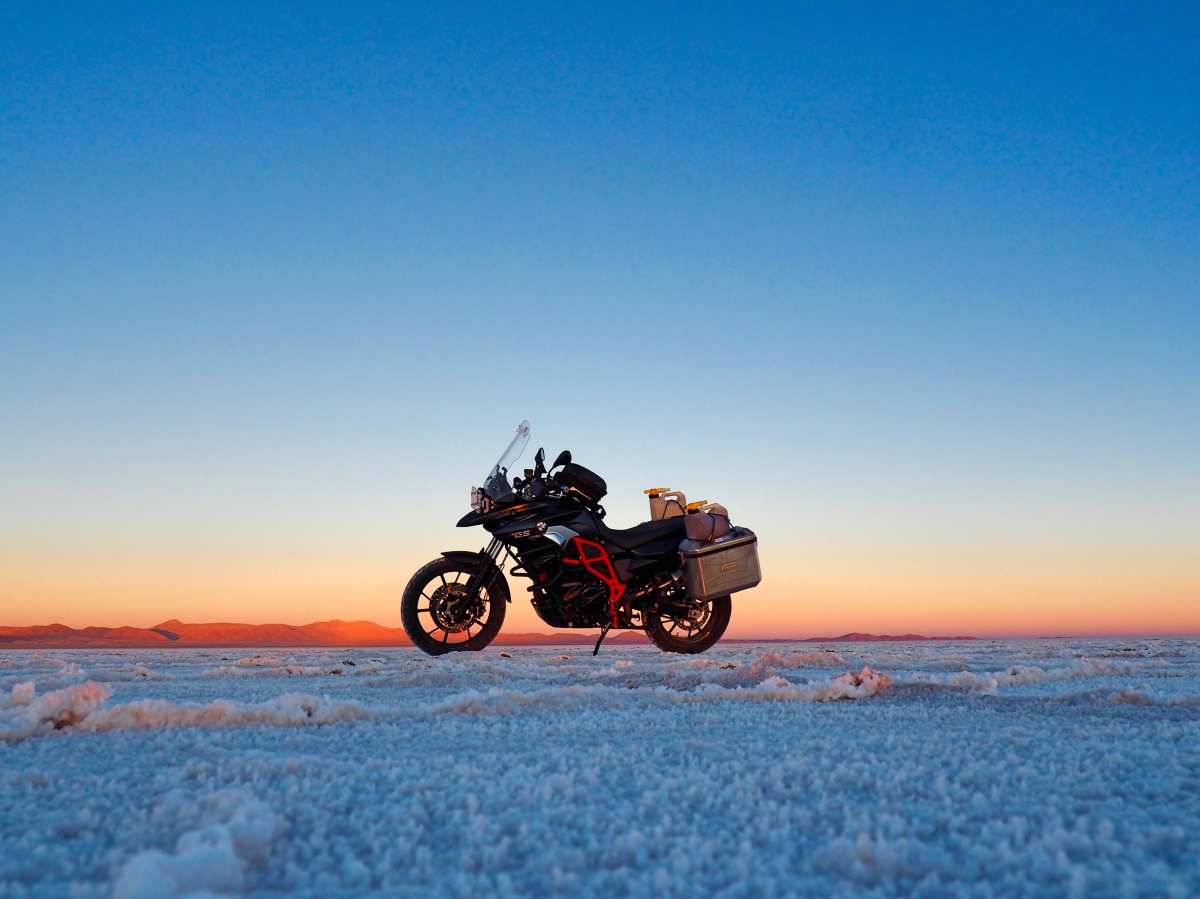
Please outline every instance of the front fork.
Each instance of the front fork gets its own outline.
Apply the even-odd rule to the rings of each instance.
[[[480,591],[486,583],[490,583],[493,568],[484,562],[479,570],[468,580],[466,594],[456,605],[455,612],[459,615],[463,614],[474,605]],[[494,536],[485,549],[481,551],[480,555],[488,557],[496,571],[503,571],[498,560],[506,550],[503,542]]]

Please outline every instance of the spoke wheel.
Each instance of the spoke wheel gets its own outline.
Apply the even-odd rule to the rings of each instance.
[[[663,651],[690,654],[702,653],[718,641],[727,628],[731,615],[731,601],[729,596],[723,596],[704,603],[699,603],[690,615],[684,616],[659,612],[648,612],[647,636]]]
[[[509,593],[503,574],[497,571],[491,581],[481,587],[473,603],[466,604],[469,580],[481,567],[481,563],[440,558],[426,565],[415,574],[407,585],[401,603],[402,625],[416,647],[434,656],[456,651],[477,651],[487,646],[499,632],[504,619]]]

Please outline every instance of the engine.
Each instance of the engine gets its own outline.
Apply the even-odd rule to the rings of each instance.
[[[541,554],[533,557],[523,554],[522,563],[530,570],[534,580],[532,602],[539,616],[552,627],[569,628],[592,628],[608,616],[608,590],[605,584],[580,567],[563,565],[558,552]]]
[[[567,565],[562,551],[555,545],[536,544],[520,554],[521,565],[534,582],[530,589],[532,603],[540,618],[553,628],[595,628],[612,621],[607,583],[592,570],[578,563]],[[664,601],[675,605],[676,596],[685,599],[681,571],[667,572],[651,570],[641,573],[626,583],[626,589],[617,610],[620,626],[639,627],[646,609]]]
[[[582,627],[591,627],[606,617],[608,606],[608,591],[606,586],[588,575],[562,584],[559,590],[560,596],[561,616],[573,626]]]

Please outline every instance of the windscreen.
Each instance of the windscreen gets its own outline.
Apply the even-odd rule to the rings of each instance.
[[[530,425],[528,420],[523,420],[518,426],[514,437],[488,476],[489,481],[498,475],[506,476],[511,467],[521,456],[530,438]]]

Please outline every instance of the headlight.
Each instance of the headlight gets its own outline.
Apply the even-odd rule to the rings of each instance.
[[[471,487],[470,501],[471,507],[474,511],[479,512],[482,506],[482,491],[476,487]]]

